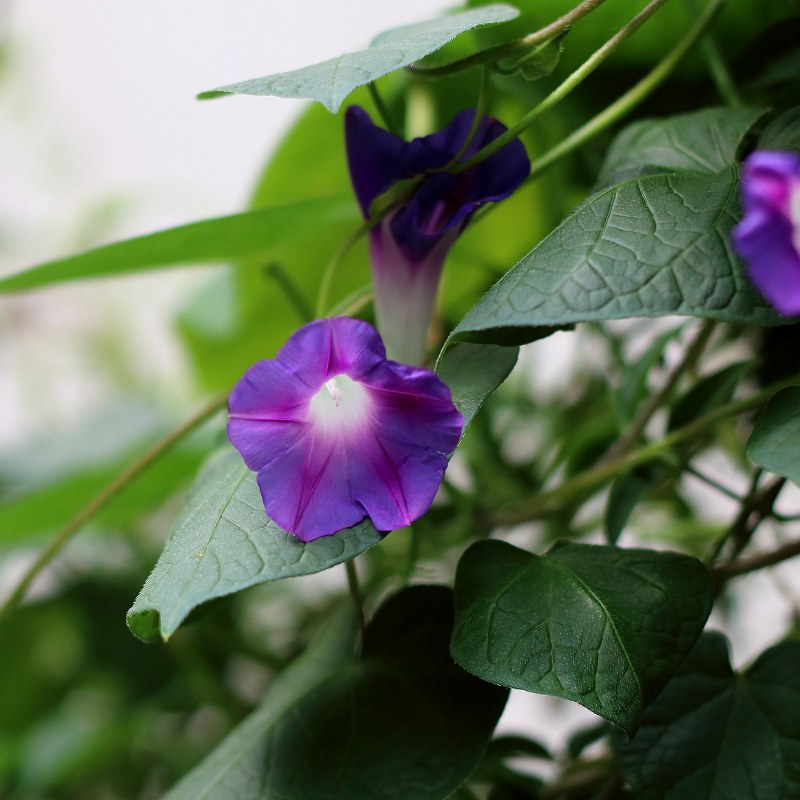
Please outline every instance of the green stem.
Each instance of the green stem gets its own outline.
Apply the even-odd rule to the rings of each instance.
[[[328,309],[331,289],[335,275],[343,259],[360,238],[379,222],[380,218],[363,224],[357,229],[351,233],[335,253],[325,268],[320,284],[315,313],[315,318],[324,318]]]
[[[189,419],[154,445],[145,453],[126,468],[81,509],[56,535],[27,570],[5,602],[0,608],[0,617],[12,611],[24,597],[30,585],[39,574],[65,546],[80,528],[105,507],[136,478],[178,442],[202,423],[226,406],[228,393],[214,399],[202,408]]]
[[[270,276],[279,286],[290,303],[295,309],[300,317],[305,322],[309,322],[314,318],[312,310],[303,294],[279,263],[269,263],[265,269],[266,274]]]
[[[652,71],[605,109],[569,135],[556,146],[532,162],[529,180],[537,177],[558,160],[579,148],[589,140],[605,130],[625,116],[657,89],[697,42],[716,15],[725,0],[711,0],[691,28],[673,49]]]
[[[366,631],[366,621],[363,608],[363,602],[357,574],[354,559],[349,559],[345,564],[349,591],[352,599],[363,644],[364,638]]]
[[[755,555],[712,568],[712,574],[720,583],[732,577],[751,572],[770,566],[800,555],[800,539],[782,546],[773,551]]]
[[[673,431],[659,441],[650,443],[638,449],[597,465],[577,475],[554,489],[543,491],[523,500],[514,506],[494,515],[493,520],[495,525],[518,524],[539,518],[566,506],[574,497],[596,489],[617,476],[653,459],[677,445],[702,433],[717,422],[763,405],[777,392],[782,389],[797,385],[800,380],[800,374],[773,384],[749,397],[736,400],[720,406],[690,423]]]
[[[378,90],[374,82],[368,82],[367,87],[374,105],[386,128],[391,132],[397,136],[401,136],[400,130],[394,123],[393,118],[388,108]]]
[[[408,70],[423,77],[438,77],[453,74],[481,64],[486,65],[496,62],[519,51],[527,49],[553,38],[602,4],[606,0],[584,0],[576,7],[545,27],[534,32],[517,41],[484,50],[449,64],[427,68],[414,65],[407,67]]]
[[[716,324],[714,320],[707,319],[702,322],[695,338],[689,346],[683,359],[677,364],[660,390],[648,398],[643,404],[625,435],[620,438],[609,449],[605,460],[610,460],[630,450],[638,441],[647,424],[654,414],[669,397],[684,374],[695,366],[712,335]]]
[[[685,467],[686,472],[722,494],[740,503],[744,502],[744,498],[738,493],[711,477],[702,472],[690,464]]]
[[[458,174],[480,163],[516,139],[540,116],[558,103],[583,81],[631,35],[669,0],[651,0],[651,2],[591,56],[543,100],[520,119],[517,123],[470,158],[457,165],[451,172]]]

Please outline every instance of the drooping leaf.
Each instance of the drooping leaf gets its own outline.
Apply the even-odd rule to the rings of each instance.
[[[447,649],[453,618],[451,592],[443,587],[415,586],[393,597],[377,612],[366,632],[362,659],[357,661],[339,646],[333,658],[320,659],[313,649],[274,684],[265,703],[167,795],[167,800],[212,800],[227,798],[302,800],[391,800],[412,797],[416,800],[437,800],[448,797],[476,766],[505,703],[508,691],[477,680],[453,664]]]
[[[655,483],[663,479],[664,469],[662,465],[652,464],[647,464],[620,476],[612,483],[605,508],[603,521],[606,539],[610,545],[616,544],[634,509],[653,487]]]
[[[608,186],[618,182],[614,177],[621,176],[625,179],[646,173],[686,171],[714,174],[726,169],[736,161],[744,138],[753,125],[763,114],[763,110],[751,108],[710,108],[699,111],[665,118],[643,120],[628,126],[616,137],[609,151],[598,179],[599,186]]]
[[[563,40],[568,30],[564,31],[521,55],[514,56],[504,60],[500,64],[501,72],[508,73],[518,71],[525,80],[532,81],[548,76],[554,71],[560,60],[563,49]]]
[[[391,29],[375,37],[367,49],[342,55],[307,67],[223,86],[199,95],[202,100],[226,94],[240,94],[308,99],[320,102],[330,111],[335,113],[348,95],[355,89],[411,64],[438,50],[460,34],[480,26],[493,25],[513,19],[519,15],[518,10],[506,4],[494,4],[427,21]]]
[[[570,544],[558,545],[544,556],[536,556],[499,541],[482,541],[469,548],[460,561],[456,577],[456,624],[450,648],[454,658],[468,671],[498,684],[566,698],[581,704],[632,733],[644,708],[667,682],[700,633],[712,606],[712,589],[708,572],[699,561],[679,554],[636,549]]]
[[[718,633],[703,635],[665,689],[643,714],[639,730],[630,744],[618,744],[619,759],[624,773],[640,800],[683,800],[690,797],[706,800],[775,800],[800,796],[800,641],[785,641],[765,651],[747,671],[738,675],[731,670],[725,639]]]
[[[741,324],[774,325],[787,323],[753,289],[729,242],[730,229],[738,217],[738,172],[733,166],[715,175],[696,173],[656,174],[628,180],[589,198],[486,293],[454,330],[450,340],[494,341],[495,335],[506,335],[509,329],[527,330],[587,321],[671,315],[696,316]]]
[[[794,482],[800,484],[800,387],[790,387],[779,392],[772,397],[757,419],[754,428],[747,445],[747,454],[750,459],[765,469],[788,478]]]
[[[205,220],[99,247],[80,254],[38,265],[0,279],[0,293],[28,290],[78,279],[116,276],[144,270],[193,264],[216,264],[240,258],[267,255],[272,248],[291,240],[301,240],[325,222],[357,221],[359,217],[353,199],[347,195],[309,199],[220,218]]]
[[[175,524],[159,560],[127,615],[128,625],[137,636],[148,641],[170,637],[192,609],[207,601],[263,583],[284,578],[315,573],[349,560],[380,541],[382,536],[367,519],[352,528],[305,543],[280,528],[266,515],[254,473],[248,470],[235,450],[225,447],[212,456],[201,471],[188,497],[185,511]],[[440,366],[442,376],[450,386],[454,402],[464,415],[466,428],[484,401],[508,375],[516,360],[516,349],[490,346],[463,345],[447,353]]]

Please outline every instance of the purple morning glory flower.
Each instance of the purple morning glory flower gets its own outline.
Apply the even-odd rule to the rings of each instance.
[[[479,205],[509,197],[529,174],[530,164],[522,142],[515,140],[479,164],[457,175],[441,172],[428,174],[420,183],[410,200],[387,216],[370,231],[370,255],[373,277],[377,323],[391,357],[406,363],[421,363],[425,357],[427,332],[433,312],[440,273],[447,252]],[[345,137],[351,180],[363,214],[367,219],[372,202],[396,183],[445,166],[458,154],[470,131],[475,112],[471,110],[462,111],[440,132],[408,142],[375,125],[363,109],[354,106],[347,109],[345,117]],[[484,115],[461,160],[466,159],[507,130],[499,121]]]
[[[732,232],[733,246],[746,263],[750,279],[779,313],[789,316],[800,314],[800,155],[792,152],[770,151],[755,151],[744,162],[741,183],[741,198],[744,217]]]
[[[352,526],[368,515],[378,530],[388,531],[405,526],[428,510],[441,483],[450,453],[457,447],[464,419],[453,403],[448,387],[432,371],[387,360],[381,337],[368,323],[353,318],[339,317],[311,322],[293,334],[273,359],[258,362],[247,371],[231,393],[228,436],[257,478],[267,514],[280,526],[306,542]]]

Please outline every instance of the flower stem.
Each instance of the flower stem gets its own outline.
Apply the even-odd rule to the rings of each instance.
[[[489,65],[517,52],[527,49],[553,38],[602,4],[606,0],[583,0],[576,7],[545,27],[513,42],[484,50],[449,64],[428,68],[412,65],[406,68],[412,72],[423,77],[439,77],[456,73],[480,64]]]
[[[653,70],[610,105],[533,162],[528,180],[537,177],[556,161],[577,149],[586,142],[618,121],[656,90],[691,49],[714,19],[724,0],[711,0],[692,27],[678,43]]]
[[[474,166],[500,150],[524,132],[536,119],[563,99],[587,77],[631,35],[669,0],[652,0],[646,7],[597,50],[552,92],[503,134],[495,139],[473,156],[457,165],[451,172],[457,174]]]
[[[701,324],[696,336],[687,349],[685,356],[675,367],[660,390],[648,398],[642,405],[626,433],[609,448],[605,460],[610,460],[629,451],[638,441],[644,429],[654,414],[668,398],[677,385],[683,375],[696,364],[712,335],[716,324],[714,320],[706,319]]]
[[[385,126],[389,131],[397,136],[401,136],[399,129],[394,123],[393,118],[387,106],[379,92],[374,81],[370,81],[367,85],[369,93],[375,107]]]
[[[493,524],[498,525],[517,524],[546,516],[552,512],[562,508],[576,496],[596,489],[617,476],[653,459],[686,440],[693,438],[721,420],[735,416],[763,405],[779,390],[797,385],[800,380],[800,373],[788,379],[777,382],[748,397],[732,401],[722,405],[682,427],[671,432],[659,441],[652,442],[638,449],[601,463],[579,474],[553,489],[543,491],[526,498],[515,505],[493,515]]]
[[[366,621],[363,608],[363,602],[357,574],[355,566],[355,559],[349,559],[345,564],[349,591],[352,599],[360,631],[362,644],[366,633]]]
[[[22,600],[32,582],[73,537],[78,530],[107,505],[135,479],[184,437],[209,418],[225,407],[228,397],[227,393],[213,399],[190,418],[155,444],[145,453],[126,468],[93,498],[67,523],[42,551],[20,580],[10,595],[0,608],[0,617],[12,611]]]

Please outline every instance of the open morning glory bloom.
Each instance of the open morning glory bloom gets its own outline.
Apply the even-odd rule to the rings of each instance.
[[[255,471],[267,514],[279,525],[305,542],[336,532],[369,517],[378,530],[388,531],[405,526],[427,512],[442,481],[449,454],[457,447],[464,419],[453,403],[448,387],[431,371],[387,360],[381,337],[367,322],[341,317],[311,322],[293,334],[273,359],[258,362],[247,371],[231,393],[228,435],[250,469]]]
[[[410,200],[384,218],[369,234],[377,323],[390,357],[406,363],[422,363],[425,357],[427,333],[433,312],[440,273],[446,254],[476,209],[484,203],[498,201],[510,196],[529,174],[530,164],[522,142],[514,140],[481,163],[457,175],[441,172],[429,174],[422,180]],[[442,131],[408,142],[375,125],[363,109],[353,106],[345,114],[345,138],[351,180],[363,214],[367,219],[372,202],[396,183],[445,166],[459,153],[470,132],[475,111],[461,111]],[[507,130],[499,121],[484,115],[461,160],[466,159]]]
[[[777,311],[788,316],[800,314],[800,155],[791,152],[773,151],[755,151],[744,162],[741,182],[742,220],[734,229],[732,235],[734,247],[746,263],[750,279]]]

